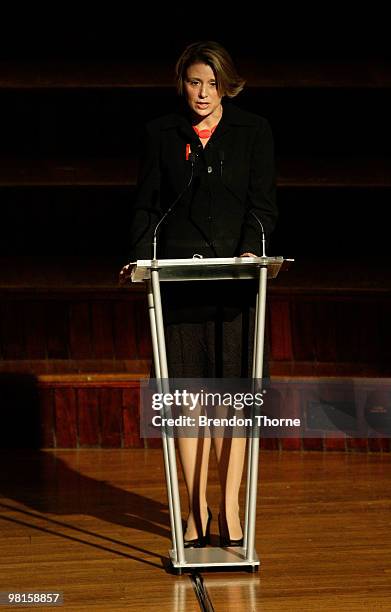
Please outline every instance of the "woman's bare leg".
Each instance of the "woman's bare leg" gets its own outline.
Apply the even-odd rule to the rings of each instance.
[[[243,536],[239,514],[239,492],[242,479],[246,449],[246,438],[237,437],[213,438],[218,466],[222,495],[220,510],[220,514],[223,526],[225,520],[228,530],[227,537],[234,540],[239,539]]]
[[[209,458],[211,442],[210,437],[189,438],[183,437],[178,439],[178,449],[189,500],[189,512],[187,522],[187,528],[183,538],[186,540],[191,540],[204,535],[208,518],[206,493]]]

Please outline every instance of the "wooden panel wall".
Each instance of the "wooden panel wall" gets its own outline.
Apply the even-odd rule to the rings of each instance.
[[[0,439],[1,445],[40,445],[44,447],[147,447],[160,446],[160,440],[141,440],[139,434],[138,379],[148,375],[151,356],[151,346],[145,296],[141,291],[111,291],[101,292],[75,291],[60,293],[36,293],[29,295],[17,292],[4,294],[0,307],[0,385],[4,432]],[[269,291],[268,318],[270,345],[270,367],[272,377],[314,378],[325,377],[391,377],[391,327],[390,320],[391,296],[385,291],[339,293],[330,291],[296,291],[279,289]],[[328,439],[308,437],[304,439],[262,440],[262,447],[270,449],[292,449],[390,451],[389,439]],[[285,397],[285,407],[294,415],[301,410],[299,400],[292,391],[292,397]]]
[[[73,297],[71,293],[32,296],[24,294],[7,296],[3,294],[0,306],[0,358],[3,362],[16,360],[25,361],[45,360],[49,363],[56,360],[149,359],[151,354],[147,315],[144,295],[139,292],[116,292],[100,294],[78,292]]]
[[[140,439],[139,416],[139,384],[135,382],[109,387],[103,384],[99,386],[59,386],[41,385],[40,389],[42,405],[45,411],[41,423],[46,425],[42,430],[42,446],[49,448],[81,448],[92,447],[137,448],[144,447],[144,440]]]
[[[270,328],[271,375],[313,376],[382,376],[386,377],[391,375],[390,343],[391,335],[391,295],[387,292],[347,292],[343,294],[334,293],[330,291],[280,292],[269,295],[268,323]]]

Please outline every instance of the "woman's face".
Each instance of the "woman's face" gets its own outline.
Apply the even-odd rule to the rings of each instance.
[[[219,120],[221,112],[221,97],[217,90],[216,78],[212,69],[209,65],[202,63],[196,63],[189,66],[186,73],[186,77],[184,81],[184,91],[187,102],[192,112],[200,119],[206,118],[210,116]]]

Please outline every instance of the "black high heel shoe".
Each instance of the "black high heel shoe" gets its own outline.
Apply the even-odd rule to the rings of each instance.
[[[234,540],[225,534],[229,533],[227,524],[224,530],[222,526],[222,520],[219,512],[218,517],[218,522],[220,537],[220,547],[226,547],[243,546],[243,542],[244,540],[243,536],[239,539]],[[243,532],[243,527],[241,521],[240,524]]]
[[[208,544],[210,544],[210,526],[212,518],[212,514],[208,506],[208,518],[206,527],[205,534],[200,537],[190,540],[184,540],[184,548],[200,548],[204,547]]]

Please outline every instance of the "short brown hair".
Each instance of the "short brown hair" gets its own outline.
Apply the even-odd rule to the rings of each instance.
[[[184,92],[184,83],[188,67],[195,63],[204,63],[210,66],[214,73],[216,80],[217,90],[221,96],[225,95],[230,98],[235,97],[244,87],[245,81],[237,72],[230,55],[219,43],[212,41],[201,41],[188,45],[179,58],[175,66],[177,90],[181,96]]]

